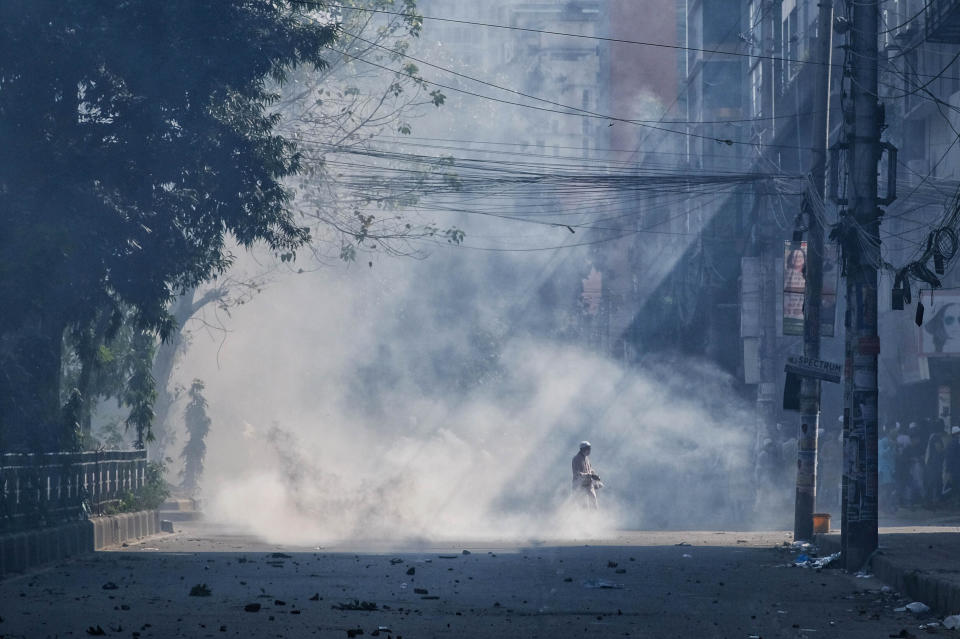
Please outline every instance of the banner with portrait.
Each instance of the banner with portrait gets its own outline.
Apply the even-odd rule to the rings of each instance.
[[[783,311],[783,336],[802,336],[804,320],[804,301],[806,284],[805,271],[807,243],[786,241],[784,250]]]
[[[921,290],[919,296],[925,307],[923,325],[918,327],[920,350],[921,354],[929,357],[952,356],[960,355],[960,288],[936,290],[932,292],[928,290]]]
[[[807,243],[786,241],[784,251],[783,318],[783,336],[803,336],[806,281],[805,268],[807,261]],[[820,320],[820,336],[825,337],[835,337],[837,294],[839,279],[839,254],[837,245],[830,244],[825,246],[822,258],[822,274]]]

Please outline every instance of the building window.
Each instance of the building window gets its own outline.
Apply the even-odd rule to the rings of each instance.
[[[797,7],[794,5],[790,11],[786,15],[782,24],[782,37],[786,71],[786,78],[788,81],[794,78],[798,70],[799,42],[798,23],[799,21]]]
[[[753,67],[750,72],[751,94],[751,113],[753,118],[759,118],[763,116],[762,109],[762,99],[763,83],[762,64],[758,61]]]

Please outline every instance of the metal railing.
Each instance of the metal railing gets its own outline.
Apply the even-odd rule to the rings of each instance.
[[[106,451],[100,452],[31,454],[0,454],[0,532],[9,532],[47,526],[84,517],[90,514],[101,514],[113,505],[118,505],[124,496],[141,488],[145,484],[147,460],[145,451]]]

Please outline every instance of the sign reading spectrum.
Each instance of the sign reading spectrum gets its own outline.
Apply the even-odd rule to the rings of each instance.
[[[811,377],[834,383],[839,383],[841,378],[842,370],[842,364],[804,356],[789,356],[785,367],[785,371],[803,377]]]

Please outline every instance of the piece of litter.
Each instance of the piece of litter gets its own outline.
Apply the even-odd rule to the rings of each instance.
[[[892,590],[890,586],[883,585],[880,590],[884,593],[888,593]]]
[[[905,606],[906,609],[915,614],[919,614],[927,612],[930,610],[930,607],[925,604],[921,602],[915,601]]]
[[[872,578],[873,575],[871,573],[864,571],[858,571],[855,575],[856,578],[866,579],[867,578]]]
[[[894,612],[906,612],[908,608],[904,607],[896,607],[898,608],[894,608]]]
[[[600,579],[588,580],[583,582],[583,586],[586,588],[595,589],[623,589],[622,585],[612,582]]]
[[[827,566],[840,558],[840,553],[838,552],[833,554],[821,557],[815,559],[811,558],[804,553],[798,556],[793,565],[800,567],[820,569],[827,567]]]
[[[684,558],[692,558],[692,556],[693,555],[684,553],[682,556]]]
[[[943,621],[943,626],[948,629],[954,629],[960,627],[960,615],[952,615],[947,617]]]

